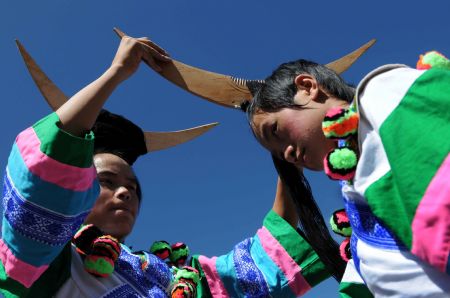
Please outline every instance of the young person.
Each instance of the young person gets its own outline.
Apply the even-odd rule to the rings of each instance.
[[[450,293],[449,261],[450,245],[450,224],[449,220],[450,186],[448,182],[450,163],[450,68],[448,60],[436,52],[431,52],[421,58],[416,70],[403,65],[385,65],[371,72],[362,80],[355,91],[330,69],[307,60],[299,60],[282,64],[265,81],[250,104],[248,111],[251,127],[258,141],[273,154],[280,172],[294,197],[297,179],[292,177],[298,169],[324,170],[331,178],[345,181],[343,185],[344,201],[353,231],[351,238],[351,249],[354,265],[371,292],[377,297],[447,297]]]
[[[132,230],[138,211],[141,198],[140,186],[131,166],[138,156],[147,152],[144,134],[141,129],[123,117],[101,110],[104,103],[117,86],[133,74],[142,60],[157,68],[169,59],[162,50],[147,40],[124,37],[121,42],[111,66],[96,80],[81,90],[53,113],[18,135],[9,158],[5,176],[4,211],[0,249],[0,290],[5,297],[168,297],[241,297],[292,297],[299,296],[328,276],[321,262],[310,246],[296,231],[297,216],[287,195],[279,182],[273,209],[266,216],[263,227],[252,237],[241,242],[227,255],[212,259],[197,255],[191,261],[192,267],[183,271],[173,270],[157,255],[146,252],[134,253],[121,242]],[[48,99],[57,94],[61,94],[35,66],[33,78],[45,78],[47,83],[41,88]]]

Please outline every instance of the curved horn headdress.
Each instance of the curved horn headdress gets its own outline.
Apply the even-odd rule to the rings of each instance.
[[[24,47],[17,39],[16,43],[29,72],[38,88],[52,109],[55,111],[69,99],[48,77],[37,64]],[[167,132],[153,132],[149,131],[144,133],[147,152],[161,150],[181,144],[196,138],[218,124],[217,122],[182,130]]]
[[[159,64],[162,70],[158,73],[171,82],[189,92],[217,104],[228,107],[240,108],[243,103],[252,99],[254,93],[264,81],[262,80],[251,80],[241,79],[208,71],[185,64],[173,59],[171,61]],[[361,47],[343,57],[325,65],[339,74],[344,72],[363,54],[377,41],[372,39]],[[127,35],[117,28],[113,28],[120,38]]]

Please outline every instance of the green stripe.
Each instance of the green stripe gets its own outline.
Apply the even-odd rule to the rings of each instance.
[[[28,297],[32,298],[39,297],[53,297],[70,276],[71,264],[71,243],[69,242],[64,248],[57,258],[53,261],[49,267],[33,285],[28,289],[18,282],[8,277],[4,269],[2,262],[0,262],[0,293],[4,295],[5,298]]]
[[[201,267],[201,265],[198,259],[199,255],[194,255],[191,259],[190,263],[191,262],[190,266],[195,268],[199,271],[200,281],[200,282],[197,287],[197,297],[200,298],[212,297],[212,295],[210,291],[206,277]]]
[[[358,283],[342,282],[341,281],[339,288],[339,293],[341,298],[370,298],[374,297],[369,290],[365,284]]]
[[[391,169],[388,173],[370,186],[365,192],[365,196],[375,215],[385,222],[388,226],[404,244],[411,248],[412,238],[411,225],[418,205],[435,173],[449,153],[450,147],[450,71],[432,68],[420,76],[413,84],[398,106],[383,123],[380,128],[380,135]]]
[[[271,210],[264,219],[264,225],[283,247],[292,258],[302,269],[302,274],[310,285],[313,287],[330,276],[330,275],[321,261],[315,252],[305,239],[287,222],[275,212]]]
[[[52,113],[35,124],[33,128],[41,142],[40,150],[48,156],[62,163],[83,168],[87,168],[91,166],[94,143],[94,136],[92,132],[88,133],[84,138],[74,136],[62,130],[58,127],[59,123],[59,119],[56,113]]]

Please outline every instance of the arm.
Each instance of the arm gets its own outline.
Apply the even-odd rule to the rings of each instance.
[[[5,173],[3,202],[5,207],[2,225],[2,238],[0,242],[0,289],[8,298],[12,295],[25,296],[32,286],[58,257],[86,217],[98,196],[99,188],[96,178],[96,172],[92,164],[93,144],[93,137],[91,133],[87,133],[92,126],[103,104],[118,85],[134,73],[142,59],[150,59],[144,39],[136,40],[129,38],[123,38],[111,67],[98,79],[79,92],[56,112],[46,117],[18,135],[13,146]]]
[[[288,192],[286,190],[286,186],[282,183],[280,178],[278,178],[277,183],[277,189],[272,210],[276,213],[292,226],[294,229],[297,228],[298,221],[298,217],[295,205],[293,201],[289,196]]]
[[[296,230],[297,224],[297,216],[292,201],[285,193],[282,184],[279,180],[273,208],[264,219],[263,227],[257,231],[256,235],[237,244],[231,252],[223,256],[208,258],[204,256],[193,256],[192,265],[198,269],[202,278],[197,297],[239,297],[248,296],[295,297],[303,295],[312,287],[330,276],[316,254],[309,245]]]
[[[67,132],[78,136],[82,135],[91,129],[101,109],[108,98],[119,84],[131,76],[137,69],[141,61],[169,61],[162,49],[155,50],[152,46],[152,43],[144,38],[136,39],[125,36],[121,40],[121,42],[111,66],[96,80],[81,90],[76,94],[56,112],[61,122],[61,128]]]

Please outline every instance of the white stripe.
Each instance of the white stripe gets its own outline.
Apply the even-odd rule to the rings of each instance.
[[[379,128],[386,119],[398,105],[416,79],[424,72],[409,68],[403,65],[385,65],[373,71],[366,76],[359,85],[357,90],[358,106],[360,117],[359,129],[358,132],[361,155],[358,164],[354,180],[354,187],[357,193],[362,196],[370,185],[381,178],[391,169],[379,134]]]
[[[354,264],[353,259],[350,259],[347,263],[347,264],[344,275],[341,281],[342,282],[353,283],[360,284],[364,284],[364,282],[363,280],[357,271]]]
[[[410,253],[405,251],[385,250],[371,246],[359,239],[357,246],[357,250],[360,261],[360,272],[368,287],[375,297],[388,297],[392,298],[401,297],[450,297],[450,276],[437,270],[429,265],[421,261]]]

